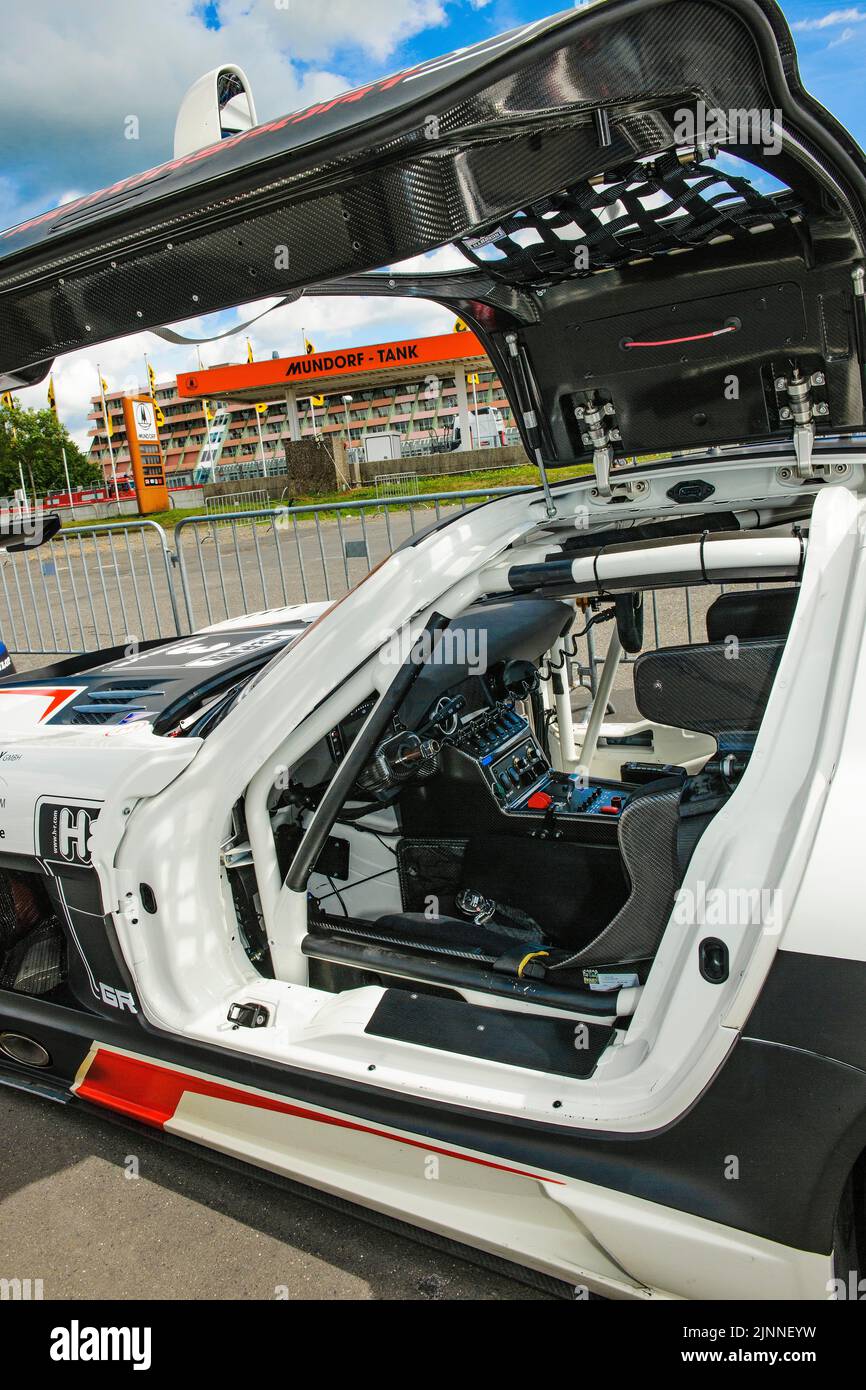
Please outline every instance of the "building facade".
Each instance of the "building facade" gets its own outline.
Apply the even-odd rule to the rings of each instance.
[[[268,400],[271,389],[261,391],[268,408],[259,414],[253,402],[225,397],[192,398],[178,394],[178,381],[157,383],[156,402],[166,422],[159,432],[169,481],[174,487],[191,483],[203,456],[208,460],[209,435],[218,419],[224,427],[214,477],[229,478],[285,471],[284,443],[293,437],[336,436],[347,442],[350,450],[363,450],[366,435],[386,433],[400,435],[404,455],[444,451],[452,447],[459,409],[457,375],[443,370],[441,375],[419,369],[417,380],[388,380],[387,370],[378,369],[353,380],[350,400],[345,390],[323,391],[319,399],[299,395],[294,407],[294,423],[287,399]],[[469,410],[500,410],[509,442],[518,436],[508,402],[492,363],[486,357],[472,364],[468,390]],[[108,392],[105,401],[113,428],[111,443],[118,480],[131,473],[122,406],[124,392]],[[111,458],[100,396],[91,401],[90,458],[99,466],[106,481],[111,481]],[[233,363],[205,370],[202,376],[235,369]]]

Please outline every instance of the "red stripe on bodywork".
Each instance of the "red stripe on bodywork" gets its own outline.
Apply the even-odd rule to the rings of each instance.
[[[153,1127],[162,1128],[174,1115],[185,1094],[197,1094],[371,1135],[441,1155],[535,1180],[563,1185],[561,1181],[507,1165],[471,1156],[350,1120],[333,1116],[280,1100],[99,1048],[83,1079],[75,1088],[76,1096],[127,1115]]]
[[[80,686],[57,688],[48,688],[40,686],[33,686],[19,685],[0,688],[0,695],[37,695],[44,696],[48,702],[46,709],[39,717],[39,722],[45,722],[63,703],[84,689]]]

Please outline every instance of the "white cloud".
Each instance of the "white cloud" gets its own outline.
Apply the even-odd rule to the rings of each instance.
[[[792,25],[794,31],[813,31],[853,24],[866,22],[866,12],[858,7],[833,10],[822,16],[804,19],[796,22]]]
[[[262,122],[387,72],[401,43],[445,21],[447,0],[331,0],[314,6],[297,0],[220,0],[220,30],[207,30],[189,0],[161,0],[152,12],[127,0],[108,6],[101,0],[41,0],[35,6],[0,0],[0,31],[3,37],[3,80],[0,91],[0,219],[3,228],[171,157],[175,116],[185,91],[203,73],[227,60],[241,64],[250,79]],[[302,327],[321,349],[449,330],[454,316],[440,307],[413,300],[335,299],[304,300],[263,320],[250,331],[257,358],[300,352]],[[162,381],[196,365],[195,349],[169,346],[146,332],[70,354],[54,363],[54,378],[60,415],[82,447],[89,446],[87,413],[98,384],[97,363],[113,390],[143,386],[145,351]],[[204,364],[245,359],[245,332],[202,348]],[[196,337],[220,330],[253,315],[255,305],[178,327]],[[448,248],[399,269],[449,269],[465,263]],[[25,406],[45,406],[45,384],[19,392]],[[339,72],[353,49],[368,59],[364,71]],[[125,139],[126,117],[137,116],[140,140]]]
[[[834,48],[847,43],[856,36],[856,32],[854,28],[846,27],[838,37],[832,40],[828,47]]]
[[[106,5],[104,0],[45,0],[29,5],[0,0],[4,79],[0,85],[0,168],[18,182],[22,202],[54,182],[64,187],[81,184],[90,191],[171,158],[175,116],[186,89],[203,73],[227,60],[241,64],[251,81],[260,120],[272,118],[356,85],[351,76],[330,68],[332,58],[354,50],[375,65],[387,64],[402,42],[446,19],[444,0],[333,0],[313,5],[293,0],[279,9],[273,0],[221,0],[221,29],[207,30],[188,0],[161,0],[153,11],[131,2]],[[137,116],[138,139],[128,139],[128,116]]]

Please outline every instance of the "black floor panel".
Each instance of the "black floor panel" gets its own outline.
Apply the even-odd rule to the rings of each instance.
[[[388,989],[365,1030],[369,1034],[571,1078],[586,1079],[593,1074],[599,1058],[613,1035],[610,1027],[571,1020],[482,1007],[465,1002],[397,989]]]

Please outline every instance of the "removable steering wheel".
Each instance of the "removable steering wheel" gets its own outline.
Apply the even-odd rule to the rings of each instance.
[[[527,660],[514,659],[506,662],[502,673],[501,682],[506,692],[518,700],[525,700],[537,691],[540,683],[539,672],[533,663]]]

